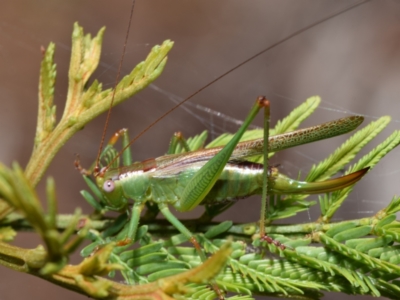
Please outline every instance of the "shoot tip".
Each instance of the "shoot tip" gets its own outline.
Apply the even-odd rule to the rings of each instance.
[[[264,96],[259,96],[257,99],[257,104],[261,107],[266,107],[268,106],[269,108],[270,104],[270,101]]]

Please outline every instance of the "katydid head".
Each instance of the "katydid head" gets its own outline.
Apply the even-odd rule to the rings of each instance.
[[[98,187],[102,193],[106,201],[107,205],[110,209],[118,211],[126,207],[128,200],[123,196],[122,192],[122,188],[119,182],[111,177],[109,173],[107,174],[108,167],[104,167],[100,169],[100,167],[96,165],[92,168],[88,170],[84,169],[80,164],[79,157],[78,154],[74,163],[76,168],[82,175],[87,176],[93,175],[95,177],[96,183]]]
[[[108,207],[113,210],[121,210],[127,206],[128,200],[124,197],[122,187],[120,181],[116,180],[105,173],[96,176],[96,183],[102,193],[104,197],[107,202]]]
[[[111,176],[110,172],[107,173],[109,166],[100,169],[98,162],[88,170],[83,168],[80,163],[79,156],[80,155],[76,155],[76,159],[74,163],[75,167],[82,175],[87,176],[93,175],[95,177],[96,183],[98,187],[103,195],[106,201],[108,208],[118,211],[126,207],[128,200],[122,195],[122,188],[117,180],[114,180],[116,176]],[[113,149],[105,149],[103,155],[106,155],[108,150],[109,151]]]

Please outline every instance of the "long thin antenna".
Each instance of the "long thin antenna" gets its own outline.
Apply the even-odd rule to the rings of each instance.
[[[98,173],[99,171],[99,162],[105,139],[106,133],[108,126],[112,109],[115,97],[117,87],[121,73],[122,65],[126,51],[126,48],[129,36],[130,29],[133,17],[134,8],[136,0],[133,0],[131,5],[130,16],[129,18],[127,30],[123,47],[122,54],[119,64],[116,78],[113,90],[112,96],[105,123],[98,152],[96,160],[96,164],[94,168],[94,174]]]
[[[119,156],[137,140],[144,134],[149,130],[162,119],[171,113],[183,104],[204,90],[230,73],[234,71],[247,63],[252,60],[292,38],[308,30],[329,20],[347,12],[357,7],[370,1],[371,0],[365,0],[352,5],[351,5],[344,9],[328,16],[305,27],[298,30],[284,38],[261,51],[257,53],[230,69],[211,81],[207,84],[183,100],[175,106],[167,111],[148,126],[132,139],[128,145],[123,148],[120,152],[108,165],[104,170],[104,172],[112,165]],[[104,134],[101,142],[103,143],[104,139]],[[99,158],[100,153],[99,151],[98,158]],[[95,164],[98,166],[98,163]]]

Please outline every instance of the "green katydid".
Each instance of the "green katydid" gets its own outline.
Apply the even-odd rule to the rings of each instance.
[[[276,136],[268,137],[269,119],[269,101],[263,97],[259,97],[243,124],[231,140],[226,146],[200,150],[181,154],[167,155],[132,164],[132,159],[128,150],[123,153],[123,167],[113,167],[95,168],[96,183],[106,198],[109,209],[120,210],[127,208],[129,199],[134,200],[128,234],[126,242],[130,242],[134,237],[139,223],[140,215],[146,203],[150,201],[156,203],[160,211],[168,221],[172,224],[194,244],[203,260],[205,256],[194,236],[169,210],[168,205],[172,205],[177,210],[183,212],[191,210],[200,204],[206,204],[219,203],[256,194],[263,194],[263,207],[260,222],[260,234],[262,239],[268,242],[272,242],[284,249],[283,245],[273,240],[265,234],[264,226],[265,219],[264,215],[266,198],[267,193],[274,194],[312,194],[329,192],[343,188],[355,183],[367,172],[368,168],[342,177],[321,182],[314,182],[310,183],[293,180],[279,173],[276,168],[268,168],[267,162],[268,152],[276,152],[287,148],[320,140],[346,133],[356,128],[364,119],[360,116],[351,116],[312,127],[299,130]],[[239,143],[241,137],[261,108],[265,108],[264,138]],[[245,158],[263,153],[265,165],[247,162]],[[112,143],[116,142],[116,137],[123,135],[123,145],[125,150],[129,144],[126,130],[122,130],[112,138]],[[263,142],[268,139],[268,143]]]

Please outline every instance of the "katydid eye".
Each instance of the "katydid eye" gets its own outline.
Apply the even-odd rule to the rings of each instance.
[[[114,190],[115,186],[114,182],[111,180],[106,180],[103,185],[103,190],[108,193],[112,192]]]

